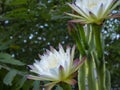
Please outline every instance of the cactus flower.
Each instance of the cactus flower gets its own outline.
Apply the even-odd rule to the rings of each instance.
[[[77,82],[76,81],[74,78],[75,74],[79,68],[84,62],[85,61],[85,57],[81,60],[75,59],[77,60],[72,60],[74,59],[74,55],[75,47],[74,45],[72,49],[69,47],[67,47],[66,52],[60,44],[59,46],[59,50],[57,51],[56,49],[52,48],[50,49],[52,50],[46,50],[46,53],[44,55],[40,55],[40,60],[38,61],[37,59],[33,65],[27,65],[30,67],[30,71],[35,73],[38,75],[28,75],[27,78],[30,79],[37,80],[41,80],[45,81],[46,80],[51,82],[45,85],[47,89],[48,90],[49,90],[56,84],[60,82],[63,82],[68,84],[73,85]]]
[[[92,23],[101,24],[104,19],[111,17],[112,14],[111,13],[113,9],[115,9],[119,4],[120,6],[120,0],[76,0],[72,3],[68,3],[68,5],[78,14],[75,14],[65,13],[80,20],[80,22],[87,23]]]

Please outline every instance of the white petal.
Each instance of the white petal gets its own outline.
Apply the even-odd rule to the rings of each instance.
[[[76,1],[71,4],[68,4],[71,8],[79,14],[79,17],[78,15],[68,14],[71,16],[78,18],[85,23],[99,23],[104,20],[107,16],[117,5],[113,5],[113,0],[74,0]],[[89,13],[90,12],[92,12],[96,18],[92,17],[91,16]],[[115,1],[117,2],[120,2],[120,0]],[[117,3],[119,4],[120,4],[120,3]]]
[[[65,72],[65,76],[62,77],[70,76],[69,75],[70,71],[72,67],[71,63],[72,65],[71,60],[72,62],[74,61],[70,59],[73,59],[73,50],[75,49],[72,49],[72,55],[71,53],[71,49],[70,47],[66,49],[66,52],[61,45],[59,45],[59,49],[57,52],[57,50],[53,48],[51,49],[52,51],[47,50],[47,54],[46,52],[45,54],[40,56],[41,60],[39,61],[36,60],[34,64],[31,66],[30,65],[31,69],[30,71],[31,71],[38,74],[38,77],[34,77],[32,76],[33,79],[40,79],[42,77],[44,77],[59,81],[60,78],[59,75],[60,77],[59,72],[59,67],[62,66],[64,68]],[[39,77],[40,75],[40,78]]]
[[[69,6],[79,14],[83,16],[84,18],[88,18],[87,14],[82,11],[80,10],[82,10],[79,6],[79,8],[75,5],[74,4],[70,4],[68,3]]]

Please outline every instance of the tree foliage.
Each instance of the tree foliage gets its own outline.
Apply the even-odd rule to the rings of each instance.
[[[39,84],[42,84],[46,82],[44,82],[28,80],[27,81],[26,76],[29,72],[27,68],[27,65],[33,63],[34,59],[38,59],[38,53],[42,54],[45,50],[45,49],[49,49],[49,46],[53,46],[57,48],[57,47],[59,43],[63,44],[63,46],[72,45],[75,43],[69,34],[67,30],[67,21],[71,19],[71,18],[65,15],[64,12],[71,12],[70,8],[66,5],[66,2],[71,2],[71,0],[0,0],[0,84],[1,90],[18,90],[22,88],[22,90],[39,90]],[[112,19],[106,21],[103,33],[105,33],[105,46],[106,50],[105,55],[106,53],[106,59],[107,67],[110,69],[112,77],[112,87],[120,87],[120,82],[119,84],[120,76],[120,69],[119,71],[120,65],[120,47],[119,49],[120,43],[120,20],[118,19]],[[60,90],[58,85],[56,90]],[[115,10],[120,10],[119,7]]]

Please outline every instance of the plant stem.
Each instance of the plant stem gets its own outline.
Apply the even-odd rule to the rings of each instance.
[[[111,88],[111,78],[110,73],[107,69],[106,74],[106,90],[110,90]]]
[[[97,81],[95,75],[95,70],[94,61],[93,60],[95,59],[92,58],[88,58],[87,62],[88,68],[88,86],[89,90],[97,90],[98,89],[97,85]]]
[[[86,90],[86,63],[84,63],[81,67],[78,72],[78,84],[79,90]]]
[[[93,33],[94,31],[95,43],[96,49],[98,57],[99,60],[103,61],[103,47],[101,35],[101,27],[102,26],[98,25],[94,24],[96,25],[92,25]]]
[[[106,86],[105,79],[106,81],[105,68],[105,64],[104,63],[100,65],[102,66],[99,67],[99,69],[97,69],[98,78],[99,86],[100,90],[106,90]],[[108,81],[107,83],[109,83]]]
[[[76,26],[74,26],[74,30],[71,31],[71,34],[76,42],[76,44],[78,48],[78,49],[81,53],[83,57],[84,56],[86,55],[85,49],[83,43],[82,45],[81,36],[79,34],[78,30]]]
[[[106,86],[104,85],[106,85],[105,81],[106,79],[106,75],[105,77],[106,72],[104,71],[106,71],[105,66],[105,62],[103,52],[103,47],[101,35],[101,26],[99,25],[95,25],[97,24],[93,25],[92,26],[95,38],[95,42],[96,50],[98,58],[98,59],[100,62],[100,63],[96,65],[99,65],[95,68],[97,68],[97,72],[99,85],[99,89],[102,90],[106,90]]]
[[[85,32],[83,26],[84,25],[77,25],[80,37],[81,37],[81,42],[83,42],[83,45],[86,50],[88,49],[88,43],[86,39]]]

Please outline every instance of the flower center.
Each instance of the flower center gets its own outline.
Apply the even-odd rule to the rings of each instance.
[[[58,61],[56,60],[52,60],[48,62],[49,64],[47,67],[47,69],[57,68],[58,65]]]
[[[88,7],[91,11],[93,9],[97,6],[97,2],[92,2],[94,3],[90,3],[89,2]]]

